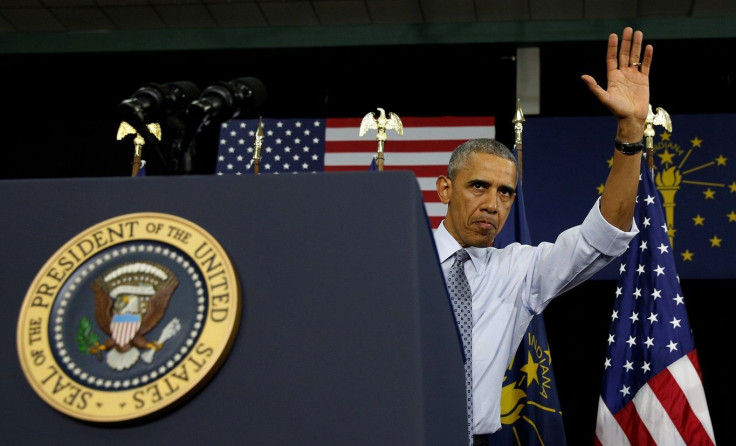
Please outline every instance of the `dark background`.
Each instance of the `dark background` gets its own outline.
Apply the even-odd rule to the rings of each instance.
[[[509,145],[513,144],[512,120],[516,104],[516,46],[512,44],[445,44],[376,47],[294,48],[153,52],[21,54],[0,55],[0,66],[5,84],[2,133],[5,161],[0,168],[0,178],[28,178],[118,176],[129,175],[133,148],[132,137],[117,142],[116,135],[121,119],[117,106],[145,84],[191,81],[202,90],[213,83],[249,76],[262,80],[268,95],[263,105],[238,116],[319,117],[362,116],[378,107],[406,116],[470,115],[492,115],[497,117],[497,138]],[[734,112],[734,39],[698,39],[688,41],[666,40],[649,42],[656,46],[651,77],[651,102],[662,105],[670,114]],[[601,83],[605,82],[605,42],[539,42],[541,75],[541,116],[584,116],[609,114],[590,94],[579,76],[590,73]],[[213,174],[217,147],[217,125],[210,125],[197,135],[195,165],[192,174]],[[144,151],[152,175],[172,173],[157,165],[155,155]]]
[[[515,109],[515,44],[446,44],[347,48],[298,48],[152,52],[21,54],[0,55],[3,84],[2,152],[1,179],[118,176],[131,175],[132,140],[115,140],[120,120],[116,107],[146,82],[192,81],[202,89],[213,83],[249,76],[262,80],[269,94],[263,106],[239,116],[318,117],[362,116],[380,106],[401,116],[494,115],[497,120],[497,138],[509,145],[513,143],[512,119]],[[603,358],[613,302],[614,281],[596,280],[585,283],[553,302],[544,314],[570,444],[590,444],[593,440]],[[652,103],[662,105],[670,114],[734,113],[735,40],[731,39],[654,40],[655,49],[651,80]],[[717,440],[722,444],[736,444],[736,436],[727,424],[735,394],[726,362],[731,335],[726,325],[734,311],[733,297],[736,280],[682,280],[682,286],[702,367],[704,383]],[[590,94],[579,77],[585,73],[595,76],[599,83],[605,84],[605,42],[539,42],[541,70],[541,116],[584,116],[608,114]],[[214,174],[218,127],[213,124],[197,135],[195,163],[191,174]],[[157,160],[144,145],[148,176],[169,174]],[[564,156],[569,148],[556,148]],[[607,140],[614,135],[600,135]]]

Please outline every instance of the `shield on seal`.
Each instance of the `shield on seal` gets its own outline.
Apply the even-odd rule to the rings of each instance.
[[[113,316],[110,326],[111,330],[111,335],[116,344],[122,347],[126,346],[136,335],[141,325],[141,314],[117,314]]]

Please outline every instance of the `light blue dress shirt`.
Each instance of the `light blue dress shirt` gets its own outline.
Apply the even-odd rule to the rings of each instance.
[[[515,353],[533,316],[540,313],[553,298],[586,280],[625,251],[629,243],[639,231],[634,222],[629,232],[622,231],[608,223],[602,216],[599,209],[599,198],[582,224],[562,232],[554,243],[544,242],[536,247],[514,243],[502,249],[492,248],[466,248],[471,258],[465,265],[465,270],[472,292],[473,334],[472,353],[474,434],[493,433],[501,428],[500,403],[503,378],[507,367]],[[462,247],[445,229],[443,220],[433,235],[445,278],[452,264],[453,254]]]

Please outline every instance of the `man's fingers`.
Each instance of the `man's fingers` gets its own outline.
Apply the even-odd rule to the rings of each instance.
[[[627,66],[632,65],[638,64],[640,63],[642,44],[643,38],[643,34],[640,30],[633,33],[633,42],[631,46],[631,50],[629,58],[629,62]]]
[[[630,59],[632,43],[632,39],[633,29],[630,27],[626,27],[623,32],[618,57],[618,67],[621,68],[628,67],[630,64]]]
[[[600,100],[602,101],[603,97],[606,93],[605,89],[598,85],[596,81],[592,76],[588,75],[582,75],[581,78],[586,84],[591,92]]]
[[[648,75],[651,67],[653,52],[653,46],[648,44],[645,48],[644,55],[642,59],[641,72],[646,75]]]
[[[613,33],[609,35],[607,51],[606,60],[607,71],[617,70],[618,66],[618,38],[617,34]]]

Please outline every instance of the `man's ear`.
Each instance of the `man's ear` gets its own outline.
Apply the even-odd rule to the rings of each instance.
[[[448,204],[450,200],[451,191],[452,187],[452,182],[446,175],[442,175],[437,178],[436,182],[436,186],[437,192],[441,202],[444,204]]]

